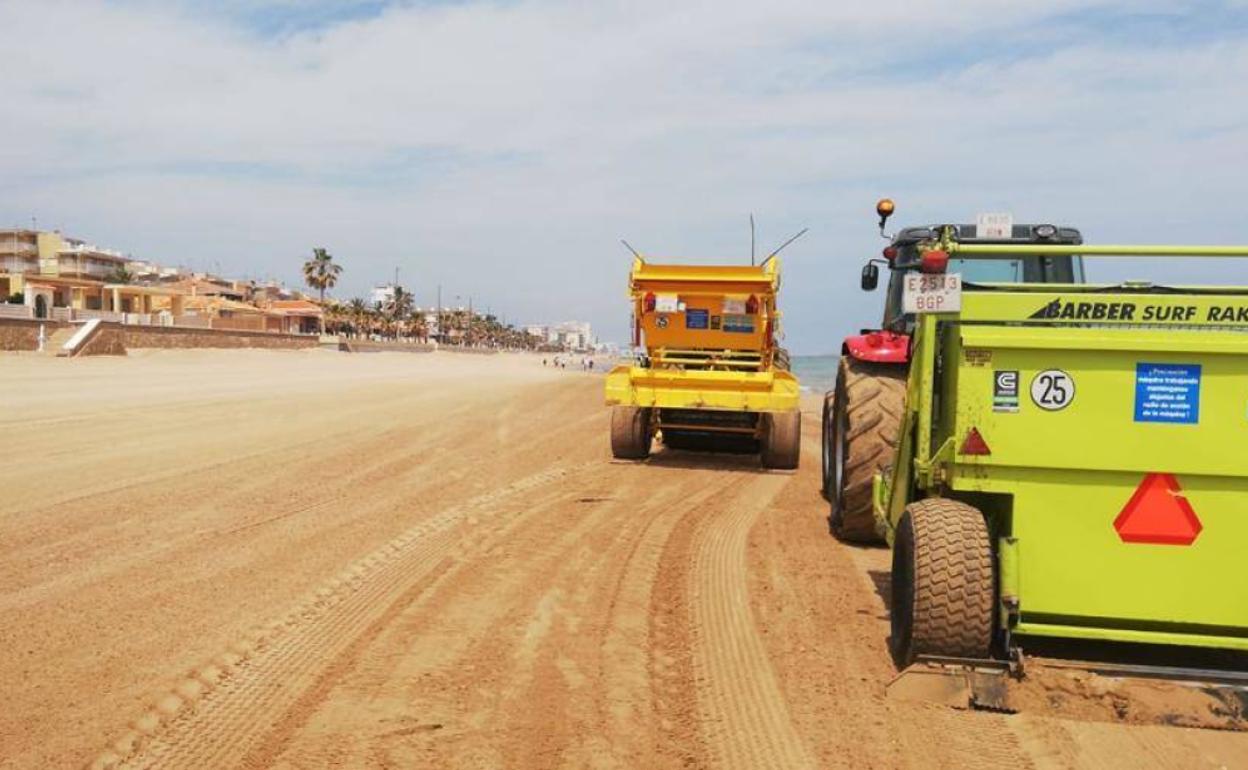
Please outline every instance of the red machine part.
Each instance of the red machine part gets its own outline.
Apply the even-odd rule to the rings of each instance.
[[[842,354],[850,356],[860,361],[903,364],[908,363],[910,351],[910,336],[880,329],[879,331],[865,331],[860,334],[847,337],[843,343]]]
[[[929,250],[922,255],[920,262],[920,271],[927,274],[937,274],[946,272],[949,259],[949,254],[942,250]]]

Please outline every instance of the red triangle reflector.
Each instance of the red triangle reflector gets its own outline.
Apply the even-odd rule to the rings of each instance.
[[[1184,545],[1193,543],[1203,528],[1189,502],[1181,493],[1181,488],[1173,474],[1151,473],[1146,476],[1115,520],[1113,525],[1123,542]]]
[[[960,450],[960,454],[967,455],[991,455],[991,450],[977,428],[972,427],[967,436]]]

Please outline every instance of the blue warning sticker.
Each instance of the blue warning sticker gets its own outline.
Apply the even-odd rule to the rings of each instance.
[[[747,314],[725,314],[723,317],[723,331],[735,333],[748,333],[752,334],[755,330],[754,317]]]
[[[1137,363],[1134,420],[1140,422],[1198,424],[1201,377],[1201,366],[1192,364],[1171,364]]]
[[[685,314],[686,328],[704,330],[708,329],[709,323],[709,313],[707,309],[687,308]]]

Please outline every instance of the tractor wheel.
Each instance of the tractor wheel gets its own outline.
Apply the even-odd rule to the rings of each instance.
[[[832,502],[836,493],[834,487],[837,477],[834,465],[838,457],[835,446],[830,435],[830,427],[832,423],[834,403],[834,392],[827,392],[824,397],[821,424],[821,493],[825,500]]]
[[[788,470],[796,469],[799,465],[801,433],[800,423],[801,411],[766,413],[761,416],[763,423],[761,446],[761,462],[764,468]]]
[[[619,459],[645,459],[650,454],[651,436],[651,409],[629,406],[617,405],[612,408],[611,425],[611,445],[613,456]]]
[[[888,472],[892,465],[900,432],[906,392],[906,370],[901,366],[861,362],[846,356],[841,358],[835,392],[829,420],[824,426],[825,443],[834,456],[828,465],[833,471],[827,481],[831,498],[830,524],[835,535],[841,540],[859,543],[879,543],[883,541],[876,529],[873,505],[873,480],[877,472]]]
[[[774,353],[773,360],[775,369],[783,371],[791,371],[791,357],[787,349],[782,347],[777,347]]]
[[[986,522],[978,509],[951,499],[931,498],[909,504],[899,523],[894,543],[891,580],[891,650],[898,668],[904,668],[921,655],[969,658],[988,658],[992,642],[995,582],[992,552]]]

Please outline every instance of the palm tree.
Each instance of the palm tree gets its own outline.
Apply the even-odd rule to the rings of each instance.
[[[332,334],[342,334],[347,331],[353,331],[355,327],[353,309],[349,304],[334,302],[331,301],[326,310],[326,319],[332,322]]]
[[[334,286],[343,266],[333,262],[333,257],[323,248],[318,247],[313,249],[313,257],[302,265],[306,284],[310,287],[319,290],[319,304],[324,306],[326,290]],[[324,318],[321,322],[322,332],[324,332]]]
[[[361,298],[357,297],[350,300],[347,306],[352,320],[353,330],[357,337],[360,335],[360,330],[369,314],[369,309],[365,300]]]
[[[413,296],[400,286],[395,285],[392,299],[391,299],[386,310],[395,325],[397,339],[402,323],[411,314],[413,305]]]

